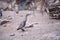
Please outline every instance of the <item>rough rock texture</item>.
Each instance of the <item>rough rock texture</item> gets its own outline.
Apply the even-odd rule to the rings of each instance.
[[[57,20],[57,19],[49,19],[49,16],[45,12],[43,12],[44,14],[43,15],[41,14],[40,10],[38,11],[37,10],[29,11],[28,10],[24,10],[25,9],[25,6],[26,4],[25,3],[22,3],[23,5],[20,6],[23,10],[22,11],[21,10],[18,13],[14,12],[17,11],[18,8],[18,5],[15,5],[15,1],[13,1],[12,5],[8,6],[11,7],[13,10],[15,10],[15,11],[9,11],[7,10],[7,11],[4,11],[2,12],[3,13],[3,17],[0,19],[0,23],[5,20],[11,21],[10,22],[3,25],[0,25],[0,40],[60,40],[60,20]],[[26,14],[33,14],[29,16],[26,25],[24,29],[27,31],[23,32],[21,30],[17,31],[17,29],[19,27],[19,25],[21,23],[21,21],[23,21],[26,15]],[[37,9],[39,9],[40,7],[39,4],[41,4],[37,1],[32,3],[33,5],[31,9],[33,9],[36,8],[36,6],[38,6],[38,8]],[[4,8],[4,9],[7,8],[5,6],[8,5],[8,4],[5,5],[6,2],[2,2],[2,5],[3,5],[2,8]],[[27,26],[31,25],[30,28],[27,28]],[[37,4],[33,4],[37,2]],[[32,28],[31,26],[33,26]],[[15,10],[16,7],[16,10]],[[17,6],[15,7],[15,6]],[[32,25],[32,24],[34,24]],[[40,0],[39,0],[40,1]],[[52,1],[53,1],[53,0]],[[1,5],[1,4],[0,4]],[[4,5],[3,4],[4,4]],[[19,4],[20,5],[20,4]],[[12,6],[12,7],[11,6]]]
[[[44,34],[42,38],[41,36],[41,40],[60,40],[60,31],[55,31],[57,32],[47,33],[49,34]]]
[[[4,9],[8,7],[8,4],[6,2],[0,1],[0,8],[3,8]]]
[[[10,23],[4,24],[4,25],[0,26],[0,40],[45,40],[46,39],[46,40],[49,39],[49,40],[56,40],[55,38],[56,38],[56,36],[60,36],[59,33],[56,32],[55,31],[58,31],[59,32],[60,31],[60,20],[56,20],[56,19],[49,19],[48,15],[45,14],[44,12],[44,16],[39,12],[38,11],[35,11],[33,12],[33,11],[28,11],[27,9],[26,11],[19,11],[19,13],[17,14],[14,11],[5,11],[3,12],[4,14],[3,14],[3,17],[0,19],[0,22],[6,20],[12,21]],[[26,14],[33,14],[29,16],[26,24],[26,27],[32,24],[35,26],[30,28],[26,28],[25,30],[27,30],[24,32],[21,31],[21,30],[17,31],[18,26],[19,27],[19,24],[21,23],[21,21],[23,21],[24,20]],[[55,37],[55,38],[50,39],[50,37],[54,36],[53,37]],[[35,24],[35,23],[38,23],[38,24]],[[4,26],[6,26],[5,28]],[[47,36],[45,36],[46,34]],[[11,18],[13,18],[11,19]],[[49,36],[47,37],[47,36]],[[46,38],[48,38],[46,39]],[[52,35],[52,36],[51,35]]]

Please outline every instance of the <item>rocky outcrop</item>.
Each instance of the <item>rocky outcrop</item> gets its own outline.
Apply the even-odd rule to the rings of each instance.
[[[3,2],[1,2],[1,4],[0,5],[2,5],[0,8],[2,7],[3,8],[5,9],[7,6],[10,6],[8,8],[14,10],[16,8],[16,5],[19,5],[17,6],[18,10],[25,10],[26,9],[26,10],[29,9],[30,10],[34,9],[34,10],[37,9],[37,10],[41,8],[43,8],[43,9],[50,6],[53,6],[53,7],[57,5],[59,5],[59,0],[0,0],[0,1],[3,1]],[[7,5],[5,6],[5,5]],[[42,6],[40,7],[40,6]],[[4,3],[3,2],[4,2]],[[2,6],[3,6],[3,7]],[[44,6],[44,7],[43,7]]]
[[[8,4],[6,2],[0,1],[0,8],[3,8],[4,9],[8,7]]]

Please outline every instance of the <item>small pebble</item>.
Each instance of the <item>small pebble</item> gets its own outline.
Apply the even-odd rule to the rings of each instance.
[[[15,36],[15,34],[11,34],[10,36]]]
[[[38,24],[40,23],[36,23],[34,24]]]
[[[25,35],[20,35],[23,36]]]
[[[2,26],[5,27],[7,27],[7,25]]]

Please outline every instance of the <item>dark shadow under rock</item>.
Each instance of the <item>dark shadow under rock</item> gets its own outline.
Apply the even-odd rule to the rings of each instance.
[[[1,25],[5,24],[11,21],[2,21],[0,24]]]

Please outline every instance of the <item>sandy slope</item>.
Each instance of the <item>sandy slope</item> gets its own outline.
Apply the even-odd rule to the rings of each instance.
[[[3,12],[3,17],[0,19],[0,22],[4,20],[8,20],[11,21],[11,22],[8,23],[1,26],[0,26],[0,40],[42,40],[43,39],[43,40],[45,40],[43,36],[49,33],[51,33],[51,32],[60,31],[60,20],[53,20],[53,19],[49,19],[48,16],[46,14],[42,15],[42,14],[36,11],[34,12],[35,14],[34,15],[32,11],[21,11],[17,14],[14,11],[5,11]],[[17,31],[17,29],[22,20],[23,21],[25,17],[25,15],[29,13],[30,14],[31,13],[32,15],[31,15],[28,17],[28,20],[26,26],[30,25],[30,24],[34,24],[34,27],[31,28],[27,28],[25,29],[26,30],[25,32],[22,32],[21,30]],[[10,35],[15,35],[15,36],[10,36]],[[38,23],[38,24],[34,24],[34,23]],[[6,26],[5,28],[4,26]],[[43,37],[43,38],[42,37]],[[47,38],[47,37],[46,38]],[[41,39],[42,38],[42,39]],[[51,40],[52,40],[52,39]]]

